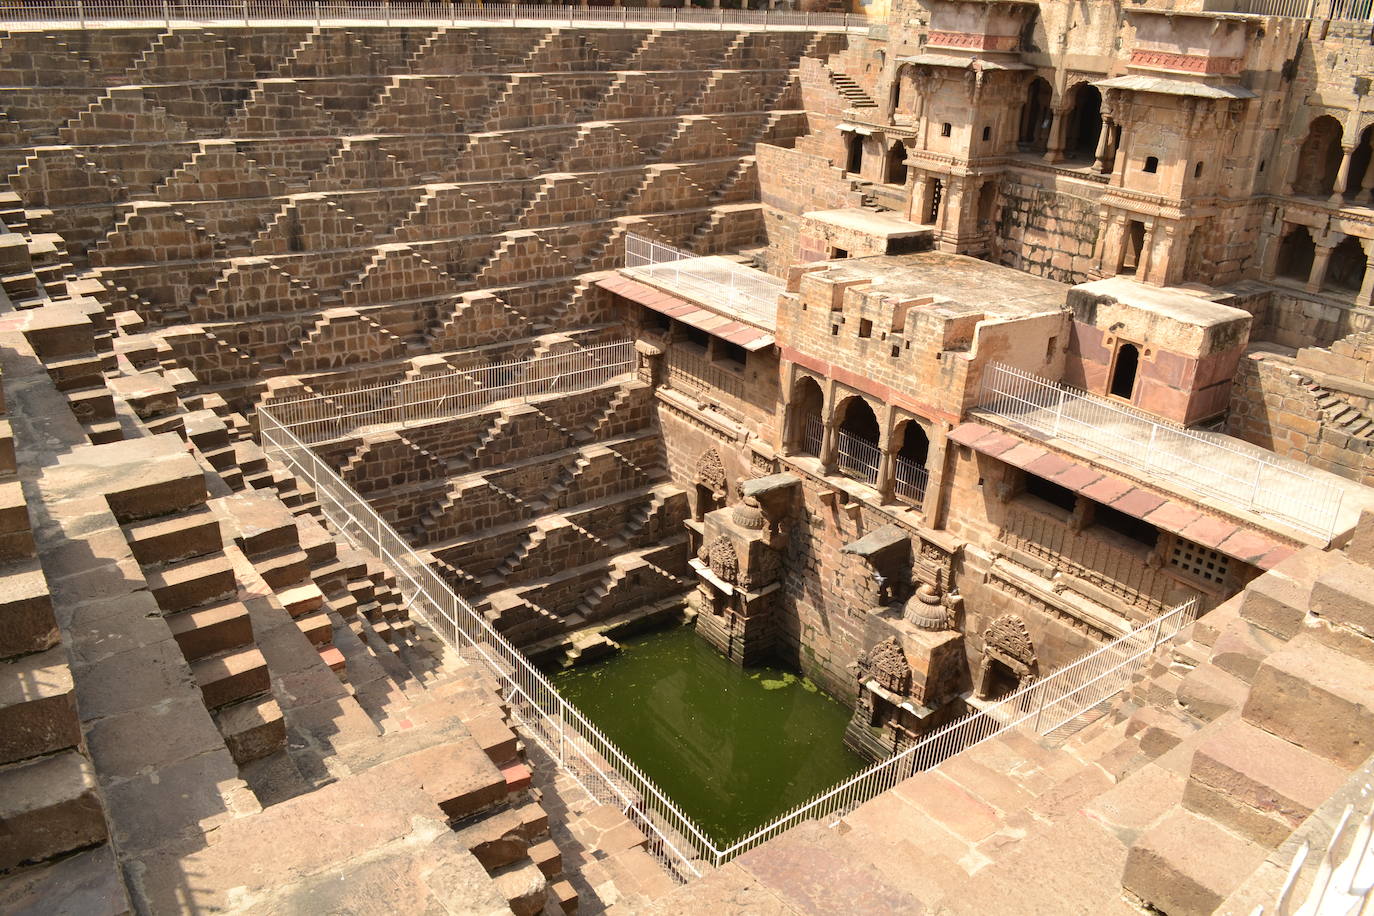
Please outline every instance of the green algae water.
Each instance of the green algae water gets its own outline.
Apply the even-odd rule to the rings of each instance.
[[[776,667],[737,668],[687,627],[627,638],[620,654],[555,675],[553,684],[578,707],[719,844],[731,841],[863,768],[866,761],[843,747],[843,733],[851,714],[848,708],[825,695],[811,681]]]

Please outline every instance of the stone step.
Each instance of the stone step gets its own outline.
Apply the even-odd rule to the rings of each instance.
[[[458,828],[456,832],[459,839],[489,873],[508,865],[529,858],[530,844],[519,810],[512,808],[507,808]]]
[[[33,652],[40,652],[56,645],[60,638],[49,587],[38,560],[29,560],[9,566],[0,577],[0,650],[0,659]]]
[[[300,617],[314,612],[323,607],[325,600],[323,592],[313,583],[307,583],[280,590],[276,595],[277,599],[292,617]]]
[[[89,761],[77,751],[70,750],[0,768],[0,874],[22,864],[45,861],[61,854],[104,842],[107,838],[107,826],[97,792],[96,778]]]
[[[0,483],[0,564],[8,564],[30,559],[36,556],[36,548],[31,529],[28,511],[21,485],[18,480]]]
[[[1217,910],[1228,895],[1260,865],[1267,852],[1264,848],[1235,835],[1213,822],[1188,811],[1177,810],[1163,818],[1142,835],[1131,847],[1121,879],[1125,891],[1148,906],[1172,916],[1209,916]]]
[[[223,545],[219,522],[207,506],[202,505],[176,515],[131,523],[123,526],[124,535],[137,561],[144,566],[172,563],[192,557],[207,555],[220,551]]]
[[[294,518],[272,493],[248,490],[220,500],[221,507],[232,517],[234,541],[249,559],[256,563],[259,559],[299,549],[299,532]],[[243,469],[246,477],[253,476],[247,469]]]
[[[212,711],[229,704],[267,691],[270,686],[270,678],[266,662],[261,652],[255,647],[245,647],[219,655],[199,660],[191,665],[193,675],[201,689],[207,707]]]
[[[1188,783],[1183,798],[1185,808],[1216,822],[1248,840],[1270,849],[1277,848],[1307,816],[1347,780],[1348,771],[1236,717],[1218,724],[1195,751]]]
[[[266,583],[275,590],[283,589],[304,582],[309,577],[311,569],[308,555],[302,550],[294,547],[273,556],[251,558],[255,568]]]
[[[1126,735],[1135,739],[1142,753],[1149,758],[1155,758],[1165,754],[1198,730],[1198,723],[1184,716],[1176,715],[1169,707],[1144,706],[1135,711],[1127,722]]]
[[[318,648],[324,648],[331,645],[333,637],[333,627],[328,613],[324,611],[318,611],[313,613],[296,618],[296,625],[311,643]]]
[[[419,750],[381,765],[389,775],[405,774],[416,781],[450,821],[459,822],[491,810],[506,799],[509,794],[506,782],[501,773],[469,739],[448,742]]]
[[[161,609],[168,614],[232,597],[238,589],[232,563],[222,552],[181,561],[146,573],[149,588]]]
[[[168,626],[188,662],[194,662],[212,655],[253,643],[253,630],[248,610],[241,602],[230,600],[166,616]]]
[[[1374,671],[1368,663],[1323,644],[1316,635],[1305,631],[1264,661],[1258,669],[1243,709],[1244,720],[1346,768],[1361,764],[1374,750]]]
[[[1245,701],[1248,692],[1247,683],[1210,663],[1198,667],[1183,678],[1178,688],[1178,703],[1191,715],[1205,722],[1209,722],[1232,710],[1238,709]]]
[[[1310,605],[1311,611],[1331,624],[1352,630],[1374,639],[1374,570],[1343,557],[1340,562],[1323,572],[1313,585]]]
[[[1227,673],[1246,683],[1250,683],[1261,662],[1284,645],[1284,640],[1270,632],[1254,625],[1243,619],[1237,619],[1229,624],[1219,636],[1212,649],[1211,663]]]
[[[120,868],[110,845],[106,843],[38,866],[28,868],[0,878],[0,912],[38,914],[52,909],[54,901],[62,900],[62,912],[90,916],[125,916],[133,912]]]
[[[571,883],[566,880],[559,880],[550,885],[550,891],[561,911],[565,914],[572,914],[577,912],[579,907],[579,898],[578,893]]]
[[[81,731],[76,709],[75,693],[66,651],[60,645],[43,652],[22,656],[0,664],[0,765],[77,746],[81,740]]]
[[[504,897],[515,916],[535,916],[543,911],[547,900],[548,884],[546,877],[534,863],[527,858],[496,871],[493,876],[497,891]]]
[[[274,698],[268,695],[219,708],[214,713],[213,718],[235,762],[241,766],[282,750],[286,743],[286,725],[282,712]]]
[[[561,875],[563,870],[562,854],[557,845],[551,840],[544,840],[529,848],[529,857],[547,878],[555,878]]]
[[[1239,599],[1239,616],[1254,625],[1282,639],[1290,639],[1300,631],[1310,601],[1310,588],[1286,575],[1275,571],[1259,577],[1249,583]]]

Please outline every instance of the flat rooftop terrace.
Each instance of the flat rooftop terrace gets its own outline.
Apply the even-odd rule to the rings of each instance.
[[[901,300],[931,297],[928,308],[945,310],[952,315],[978,314],[988,318],[1014,318],[1065,310],[1069,285],[1035,277],[1019,271],[963,255],[930,251],[899,255],[886,255],[824,262],[826,278],[840,281],[869,279],[868,292]]]

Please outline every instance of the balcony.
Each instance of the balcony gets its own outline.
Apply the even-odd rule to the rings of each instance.
[[[1224,510],[1241,511],[1272,520],[1327,541],[1356,522],[1363,499],[1349,498],[1358,486],[1228,436],[1169,425],[1134,409],[1010,367],[993,364],[985,370],[978,404],[973,413],[1040,441],[1055,443],[1066,450],[1108,460],[1166,488],[1216,502]]]
[[[629,233],[625,241],[625,274],[740,322],[773,332],[776,328],[778,296],[787,288],[785,282],[762,271],[747,267],[728,258],[717,256],[699,256]]]

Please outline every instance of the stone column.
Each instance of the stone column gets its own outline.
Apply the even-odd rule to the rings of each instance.
[[[832,418],[827,418],[824,424],[822,440],[819,457],[823,472],[828,474],[835,472],[837,456],[837,428]]]
[[[1324,281],[1330,258],[1336,244],[1333,233],[1332,239],[1317,241],[1311,270],[1305,289],[1310,292],[1319,292]]]
[[[1361,189],[1355,200],[1362,204],[1369,205],[1374,199],[1374,156],[1368,164],[1361,181]]]
[[[1374,298],[1374,239],[1361,238],[1359,241],[1366,257],[1366,264],[1360,291],[1357,296],[1356,305],[1363,307],[1370,307]]]
[[[1052,108],[1052,122],[1050,127],[1046,153],[1044,155],[1044,160],[1051,164],[1063,161],[1064,133],[1066,129],[1066,116],[1069,109],[1059,108]]]
[[[880,454],[880,459],[877,475],[876,488],[879,493],[881,503],[892,503],[892,484],[894,461],[893,428],[894,412],[890,404],[885,406],[878,445]]]
[[[1329,201],[1334,204],[1341,203],[1347,186],[1352,155],[1355,147],[1342,147],[1342,157],[1338,172],[1333,187],[1333,191]]]
[[[1109,139],[1113,125],[1111,120],[1103,118],[1099,132],[1095,153],[1094,170],[1100,173],[1107,173],[1106,159]]]
[[[1111,185],[1120,186],[1124,185],[1124,174],[1126,167],[1127,156],[1123,154],[1126,138],[1123,126],[1119,142],[1114,140],[1111,146],[1111,155],[1113,159],[1112,175],[1109,181]]]

